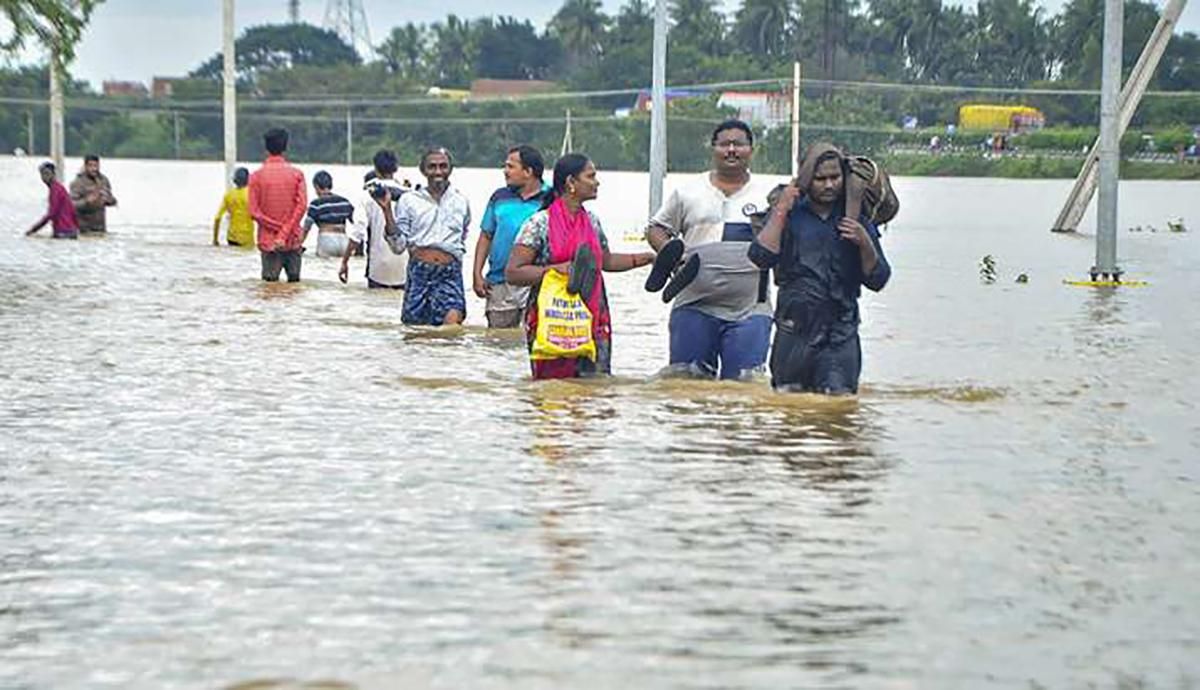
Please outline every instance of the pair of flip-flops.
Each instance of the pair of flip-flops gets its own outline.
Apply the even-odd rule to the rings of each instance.
[[[700,257],[694,253],[686,262],[682,261],[685,248],[682,239],[672,238],[658,251],[650,273],[645,283],[646,292],[657,292],[661,290],[663,303],[669,303],[686,287],[695,279],[700,268]]]
[[[574,295],[580,295],[586,300],[591,296],[594,289],[598,267],[595,255],[588,244],[580,244],[576,251],[568,270],[567,293]]]

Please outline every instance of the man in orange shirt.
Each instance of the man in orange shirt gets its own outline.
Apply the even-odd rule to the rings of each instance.
[[[265,133],[264,142],[268,155],[261,168],[249,177],[249,213],[258,225],[258,245],[261,255],[263,280],[273,282],[278,280],[281,270],[286,271],[288,282],[298,282],[300,278],[303,238],[300,223],[307,209],[307,191],[303,173],[284,158],[289,136],[287,130],[275,128]]]

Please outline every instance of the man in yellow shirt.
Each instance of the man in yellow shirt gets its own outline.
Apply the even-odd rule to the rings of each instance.
[[[214,221],[212,244],[218,247],[220,228],[223,218],[227,212],[231,218],[225,239],[230,246],[251,247],[255,246],[255,232],[254,223],[249,212],[248,190],[249,170],[243,167],[236,170],[233,177],[235,186],[225,194],[222,204]]]

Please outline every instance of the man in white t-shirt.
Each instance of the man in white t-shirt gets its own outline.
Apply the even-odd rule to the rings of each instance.
[[[361,247],[365,247],[367,284],[369,288],[404,290],[409,255],[394,253],[388,246],[386,239],[387,225],[394,220],[395,206],[399,198],[409,190],[393,178],[398,168],[398,159],[392,151],[380,150],[374,156],[374,177],[366,182],[363,193],[356,202],[351,221],[347,226],[346,233],[349,241],[343,254],[338,276],[343,283],[348,282],[349,258]],[[382,203],[385,199],[389,202],[386,207]]]
[[[738,119],[720,123],[711,134],[712,169],[673,191],[650,221],[645,238],[660,255],[645,287],[652,292],[665,288],[663,299],[674,302],[669,324],[671,367],[721,379],[739,379],[764,369],[769,346],[772,317],[767,274],[752,263],[746,254],[754,236],[748,214],[768,209],[767,194],[774,186],[770,181],[752,178],[749,168],[753,155],[753,135],[750,126]]]

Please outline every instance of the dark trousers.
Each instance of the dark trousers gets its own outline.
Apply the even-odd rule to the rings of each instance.
[[[298,282],[300,279],[302,258],[300,250],[284,251],[261,252],[262,268],[262,280],[270,282],[278,281],[281,271],[286,271],[287,282]]]
[[[811,392],[836,395],[857,393],[861,366],[861,346],[857,333],[842,342],[830,344],[827,338],[801,332],[792,332],[779,328],[776,332],[770,360],[773,387],[780,390]]]

